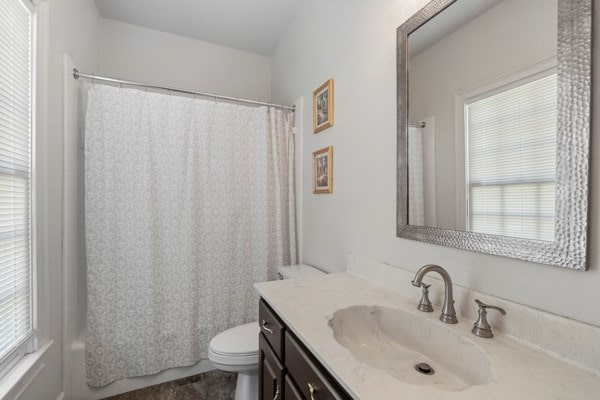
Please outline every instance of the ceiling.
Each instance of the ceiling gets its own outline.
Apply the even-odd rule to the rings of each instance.
[[[120,21],[212,43],[255,53],[270,56],[303,4],[305,0],[95,0],[102,17]]]

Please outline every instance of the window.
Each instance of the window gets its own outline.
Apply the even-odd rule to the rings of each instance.
[[[557,77],[555,71],[548,71],[468,100],[465,105],[465,132],[468,157],[466,161],[467,199],[467,226],[470,231],[514,237],[552,241],[554,237],[557,110]]]
[[[33,323],[32,212],[32,138],[33,123],[32,119],[33,33],[33,20],[31,3],[18,0],[1,0],[0,5],[0,376],[4,374],[28,352],[33,350],[34,327]]]

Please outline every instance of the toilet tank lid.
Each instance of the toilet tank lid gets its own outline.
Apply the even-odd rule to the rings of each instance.
[[[260,329],[257,322],[254,322],[238,326],[237,326],[220,333],[213,338],[210,343],[210,349],[215,353],[223,355],[246,355],[258,353],[258,341],[257,339]]]
[[[314,267],[306,264],[300,264],[296,265],[288,266],[283,266],[278,268],[278,272],[282,279],[290,279],[306,277],[317,276],[321,276],[325,274],[325,273]]]

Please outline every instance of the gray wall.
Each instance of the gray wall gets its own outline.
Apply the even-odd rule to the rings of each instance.
[[[100,19],[99,60],[98,73],[120,78],[212,93],[266,101],[270,100],[271,86],[270,57],[255,54],[212,44],[112,20]]]
[[[579,272],[510,259],[458,250],[397,238],[395,234],[396,162],[396,28],[428,0],[367,2],[358,0],[308,0],[272,56],[272,73],[273,101],[289,103],[303,95],[306,105],[310,106],[312,91],[329,78],[335,78],[335,126],[315,135],[308,129],[304,131],[301,178],[303,186],[302,207],[303,260],[331,271],[343,271],[349,253],[414,270],[426,263],[437,263],[448,268],[456,284],[600,326],[600,313],[596,310],[600,299],[599,225],[600,227],[600,141],[593,141],[590,256],[590,272]],[[330,195],[312,195],[311,184],[311,152],[329,145],[334,145],[334,193]],[[308,106],[303,121],[305,127],[312,127],[311,110]],[[600,121],[600,110],[598,102],[593,113],[593,121]],[[600,78],[600,68],[594,68],[595,82]],[[594,97],[600,99],[600,85],[596,85]],[[600,32],[595,32],[596,47],[600,46]],[[595,63],[600,66],[600,52],[595,51]]]

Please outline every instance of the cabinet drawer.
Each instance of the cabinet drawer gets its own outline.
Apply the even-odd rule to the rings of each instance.
[[[299,390],[306,399],[311,399],[311,387],[313,391],[312,398],[320,400],[348,400],[349,397],[339,390],[325,374],[320,371],[320,367],[312,359],[303,348],[301,345],[289,332],[285,332],[285,364],[289,374],[296,383]],[[292,395],[291,399],[295,398]]]
[[[283,352],[284,346],[283,341],[284,339],[283,334],[285,330],[285,326],[282,322],[265,302],[262,299],[259,304],[259,322],[260,328],[266,339],[272,347],[277,357],[283,360]]]

